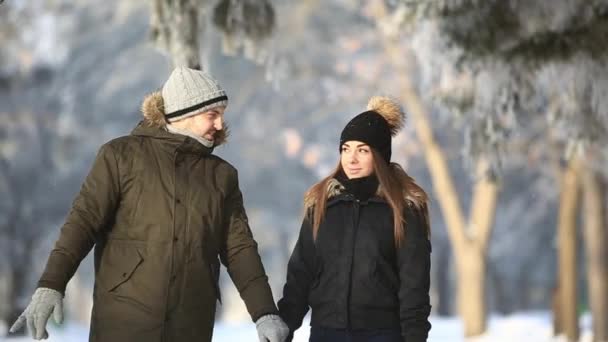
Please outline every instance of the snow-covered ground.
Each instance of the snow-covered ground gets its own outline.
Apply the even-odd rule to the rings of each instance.
[[[552,337],[551,314],[547,312],[527,312],[506,316],[491,316],[487,333],[482,336],[466,340],[462,336],[462,326],[458,318],[444,318],[432,317],[431,322],[433,326],[429,338],[429,342],[457,342],[461,341],[474,342],[561,342],[566,340]],[[215,328],[213,342],[225,342],[258,341],[254,323],[237,323],[218,322]],[[50,326],[49,331],[50,336],[48,342],[80,342],[87,341],[88,333],[88,327],[76,324],[67,324],[60,327]],[[588,314],[581,317],[580,321],[582,334],[580,342],[591,342],[591,321]],[[306,324],[296,332],[294,342],[308,342],[309,328]],[[10,342],[18,342],[33,341],[29,338],[12,338],[5,341]],[[0,336],[4,335],[5,327],[0,325]]]

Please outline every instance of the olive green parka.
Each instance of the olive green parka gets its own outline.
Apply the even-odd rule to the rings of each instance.
[[[190,137],[169,133],[166,129],[160,93],[155,93],[145,98],[142,108],[144,119],[129,135],[112,140],[102,146],[62,228],[38,285],[64,292],[67,284],[82,260],[94,246],[95,284],[89,340],[95,342],[152,342],[211,341],[217,299],[221,300],[218,282],[220,260],[226,267],[254,322],[262,315],[277,312],[267,278],[249,226],[235,168],[212,153],[213,148],[208,148]],[[217,132],[215,147],[225,140],[224,130]]]

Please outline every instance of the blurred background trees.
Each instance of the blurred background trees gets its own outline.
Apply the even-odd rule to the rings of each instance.
[[[600,341],[608,338],[607,266],[605,213],[592,208],[606,208],[600,181],[605,175],[598,175],[606,161],[605,151],[608,114],[606,103],[606,48],[608,44],[608,1],[531,1],[523,2],[438,0],[434,1],[403,1],[396,8],[404,24],[424,31],[426,25],[436,25],[435,33],[438,41],[452,53],[439,52],[442,58],[450,58],[457,75],[438,75],[439,79],[452,78],[482,77],[481,82],[473,80],[468,96],[454,99],[454,88],[468,85],[460,83],[442,94],[449,99],[448,106],[456,116],[464,112],[470,125],[470,157],[478,163],[481,158],[490,159],[488,172],[495,175],[505,156],[502,152],[512,141],[512,132],[520,133],[529,129],[537,130],[530,122],[537,116],[545,116],[544,135],[550,143],[563,151],[556,181],[561,191],[557,225],[558,273],[556,281],[557,331],[564,332],[569,340],[578,340],[577,244],[576,221],[580,206],[579,188],[584,192],[585,254],[588,271],[589,301],[593,315],[594,339]],[[480,302],[466,300],[462,311],[466,335],[478,335],[484,331],[485,315],[478,315],[480,308],[468,314],[463,310]],[[433,71],[442,74],[446,68],[440,68]],[[550,148],[544,153],[553,153]]]
[[[608,107],[608,1],[380,0],[285,1],[281,0],[155,0],[136,2],[51,1],[45,3],[6,1],[0,5],[0,169],[0,313],[4,322],[11,322],[27,302],[61,224],[99,145],[113,137],[128,133],[140,119],[138,109],[143,95],[159,88],[175,64],[210,70],[227,89],[231,100],[226,116],[232,131],[230,143],[215,152],[238,167],[248,212],[276,298],[280,298],[287,260],[298,231],[304,191],[334,166],[338,159],[338,134],[347,121],[363,110],[370,95],[389,94],[401,100],[408,116],[405,131],[394,139],[394,157],[430,194],[433,231],[432,301],[435,315],[460,315],[466,336],[481,335],[487,328],[488,313],[508,314],[531,310],[554,310],[555,331],[577,341],[580,312],[592,312],[594,341],[608,340],[608,267],[606,251],[606,190]],[[233,286],[222,277],[226,298],[218,317],[229,320],[246,319],[246,312]],[[92,287],[91,261],[85,260],[65,298],[86,298]],[[86,305],[72,300],[71,313],[76,319],[88,320]]]

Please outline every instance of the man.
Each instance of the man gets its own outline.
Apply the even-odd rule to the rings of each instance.
[[[143,119],[129,135],[112,140],[101,147],[93,166],[73,204],[30,303],[10,330],[15,332],[26,323],[29,331],[36,340],[47,338],[46,324],[52,312],[58,324],[62,319],[62,300],[66,286],[81,261],[94,245],[95,283],[89,341],[96,342],[212,341],[216,299],[221,301],[218,284],[219,266],[218,256],[227,269],[256,325],[260,341],[282,342],[288,333],[288,328],[278,316],[268,281],[249,227],[235,168],[211,152],[226,139],[223,118],[228,99],[218,82],[205,72],[179,66],[174,70],[160,92],[149,95],[142,104]]]

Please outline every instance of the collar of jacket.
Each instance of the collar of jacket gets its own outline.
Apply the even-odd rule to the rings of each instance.
[[[342,170],[337,173],[335,177],[344,187],[347,192],[353,195],[357,199],[362,202],[367,202],[368,199],[374,196],[377,192],[379,185],[379,181],[376,175],[374,174],[364,177],[349,179]]]
[[[346,192],[344,192],[328,199],[326,206],[329,207],[337,203],[342,202],[351,202],[358,201],[355,196]],[[387,203],[385,199],[377,194],[365,200],[359,201],[361,204],[376,203]]]
[[[347,192],[345,187],[337,178],[332,178],[328,184],[327,202],[327,206],[330,206],[336,203],[343,201],[356,201],[355,196]],[[365,201],[362,201],[362,203],[374,202],[381,203],[385,203],[386,201],[383,196],[380,184],[378,187],[375,194]],[[309,202],[306,207],[312,206],[315,202]]]
[[[143,137],[147,137],[160,140],[167,146],[171,148],[172,150],[187,153],[208,155],[212,153],[215,147],[207,147],[194,139],[188,136],[172,133],[161,127],[155,125],[151,125],[144,120],[135,127],[131,133],[131,135]]]
[[[341,194],[345,194],[345,188],[337,179],[333,178],[328,182],[328,189],[327,193],[328,203],[334,203],[333,198]],[[414,182],[413,180],[397,163],[390,163],[391,167],[398,177]],[[421,203],[422,194],[415,192],[407,193],[404,191],[403,195],[406,200],[411,203]],[[379,185],[375,195],[368,201],[379,201],[386,202],[384,192],[381,185]],[[307,210],[313,207],[315,202],[315,198],[310,193],[306,193],[304,200],[304,206]],[[341,196],[336,200],[346,200],[348,196]],[[351,200],[355,200],[352,197]]]

